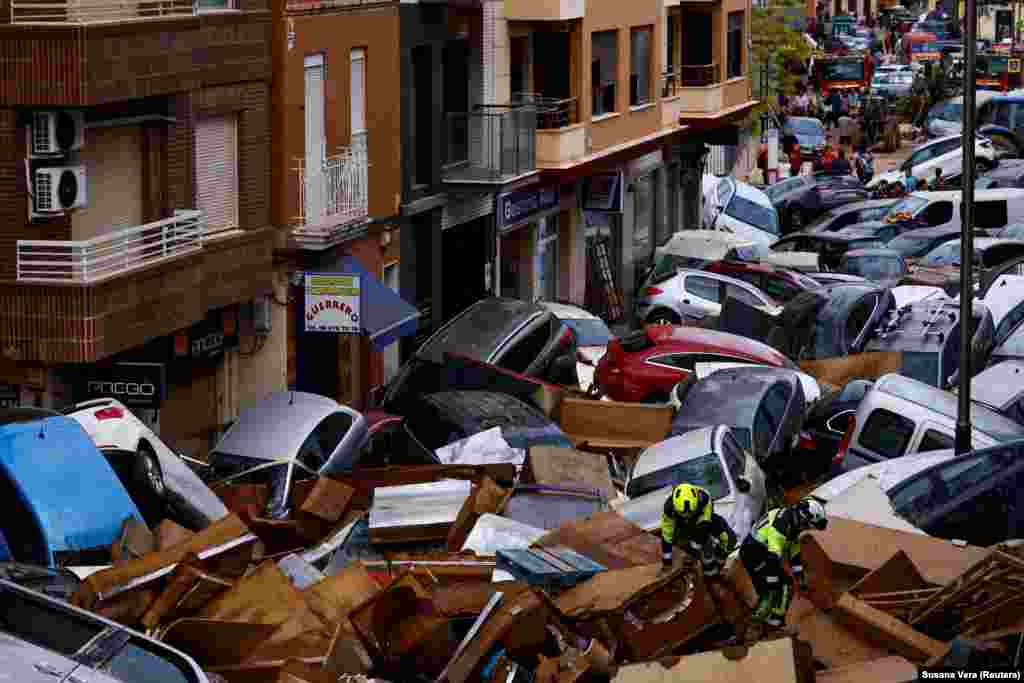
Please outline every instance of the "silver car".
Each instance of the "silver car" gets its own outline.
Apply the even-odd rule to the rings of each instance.
[[[220,483],[260,481],[271,485],[271,500],[268,512],[274,518],[282,518],[288,515],[289,494],[293,482],[343,470],[352,466],[368,433],[367,421],[362,414],[327,397],[305,392],[287,391],[272,394],[265,399],[242,410],[238,418],[219,441],[208,459]]]
[[[701,270],[679,269],[675,275],[660,281],[652,279],[640,294],[637,303],[637,316],[639,320],[648,324],[668,323],[673,324],[695,323],[710,317],[718,317],[727,298],[731,297],[774,315],[781,310],[765,293],[747,282],[719,274]]]
[[[0,647],[0,671],[5,679],[19,683],[53,683],[63,681],[80,683],[208,683],[208,678],[189,656],[165,644],[86,611],[0,578],[0,631],[4,633]]]
[[[754,458],[742,448],[729,427],[720,425],[700,429],[662,441],[645,450],[635,462],[625,485],[625,501],[613,505],[623,517],[648,531],[658,529],[664,504],[675,484],[686,482],[704,487],[713,498],[715,511],[725,519],[740,539],[744,538],[763,510],[767,498],[764,474]]]

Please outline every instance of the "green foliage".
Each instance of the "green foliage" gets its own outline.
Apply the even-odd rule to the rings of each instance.
[[[804,78],[795,72],[794,65],[806,64],[811,54],[810,48],[802,33],[792,25],[793,9],[803,8],[806,4],[798,0],[770,0],[770,6],[753,8],[751,22],[752,62],[758,64],[771,64],[777,81],[773,84],[777,92],[783,92],[789,95],[795,94],[795,85]]]

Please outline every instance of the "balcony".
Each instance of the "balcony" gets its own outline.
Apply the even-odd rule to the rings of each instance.
[[[199,210],[178,211],[175,217],[120,230],[88,240],[76,241],[17,240],[17,281],[27,283],[76,284],[92,284],[202,250],[206,236],[205,216]]]
[[[552,98],[530,93],[516,93],[512,96],[515,101],[533,104],[537,111],[536,155],[539,167],[559,164],[583,157],[586,153],[586,130],[579,118],[579,103],[577,98]]]
[[[559,21],[583,18],[585,11],[585,0],[504,0],[505,19],[519,21]]]
[[[11,24],[77,25],[111,23],[151,19],[163,19],[194,16],[202,5],[189,0],[10,0]]]
[[[750,100],[747,77],[742,77],[721,81],[721,66],[716,63],[695,65],[684,65],[674,72],[667,72],[661,76],[659,84],[660,96],[662,100],[662,124],[666,126],[678,122],[680,118],[712,118],[724,111],[746,104]]]
[[[301,158],[296,169],[299,213],[293,220],[291,241],[301,248],[319,250],[326,249],[344,240],[354,231],[361,231],[368,220],[368,161],[366,142],[360,139],[350,148],[342,148],[339,153],[324,160],[319,168],[305,168]]]
[[[447,113],[444,182],[451,184],[500,184],[536,172],[538,111],[534,104],[516,104],[506,105],[479,105],[470,113]]]

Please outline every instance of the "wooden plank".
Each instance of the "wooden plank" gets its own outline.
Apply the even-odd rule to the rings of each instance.
[[[843,593],[836,603],[837,617],[855,631],[863,634],[867,639],[886,644],[889,649],[915,661],[923,662],[944,656],[949,650],[949,644],[931,638],[892,616],[872,607],[849,593]]]
[[[786,620],[787,626],[796,629],[798,637],[811,645],[815,661],[828,668],[840,667],[865,662],[884,657],[890,654],[889,650],[866,640],[857,633],[838,621],[834,615],[818,609],[803,596],[796,596],[787,614]]]
[[[609,500],[613,499],[616,493],[609,469],[606,456],[572,449],[549,446],[535,446],[530,448],[525,473],[530,482],[541,485],[568,487],[578,487],[595,490]]]
[[[669,406],[665,406],[572,398],[565,398],[561,403],[559,414],[559,423],[563,431],[577,444],[584,443],[599,447],[619,448],[628,447],[646,447],[665,439],[670,430],[674,410]]]

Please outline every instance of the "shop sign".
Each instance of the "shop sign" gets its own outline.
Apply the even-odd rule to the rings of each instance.
[[[8,383],[0,383],[0,407],[5,408],[17,407],[20,403],[20,386]]]
[[[623,175],[621,172],[593,175],[587,178],[584,194],[583,210],[613,213],[621,213],[623,205],[623,192],[624,188]]]
[[[239,348],[239,311],[237,305],[226,308],[210,312],[203,320],[189,328],[178,332],[173,339],[173,360],[216,361],[227,351]]]
[[[87,372],[80,387],[81,400],[89,400],[99,398],[113,398],[128,406],[144,408],[158,408],[166,396],[165,364],[161,363],[123,362],[93,368]]]
[[[515,191],[502,194],[498,198],[498,224],[500,229],[508,229],[536,218],[541,214],[550,210],[559,208],[560,202],[560,191],[558,187],[550,187],[532,191]]]
[[[304,311],[306,332],[328,332],[344,334],[360,334],[362,330],[360,319],[360,276],[356,274],[327,274],[305,273],[304,278],[305,284]]]

